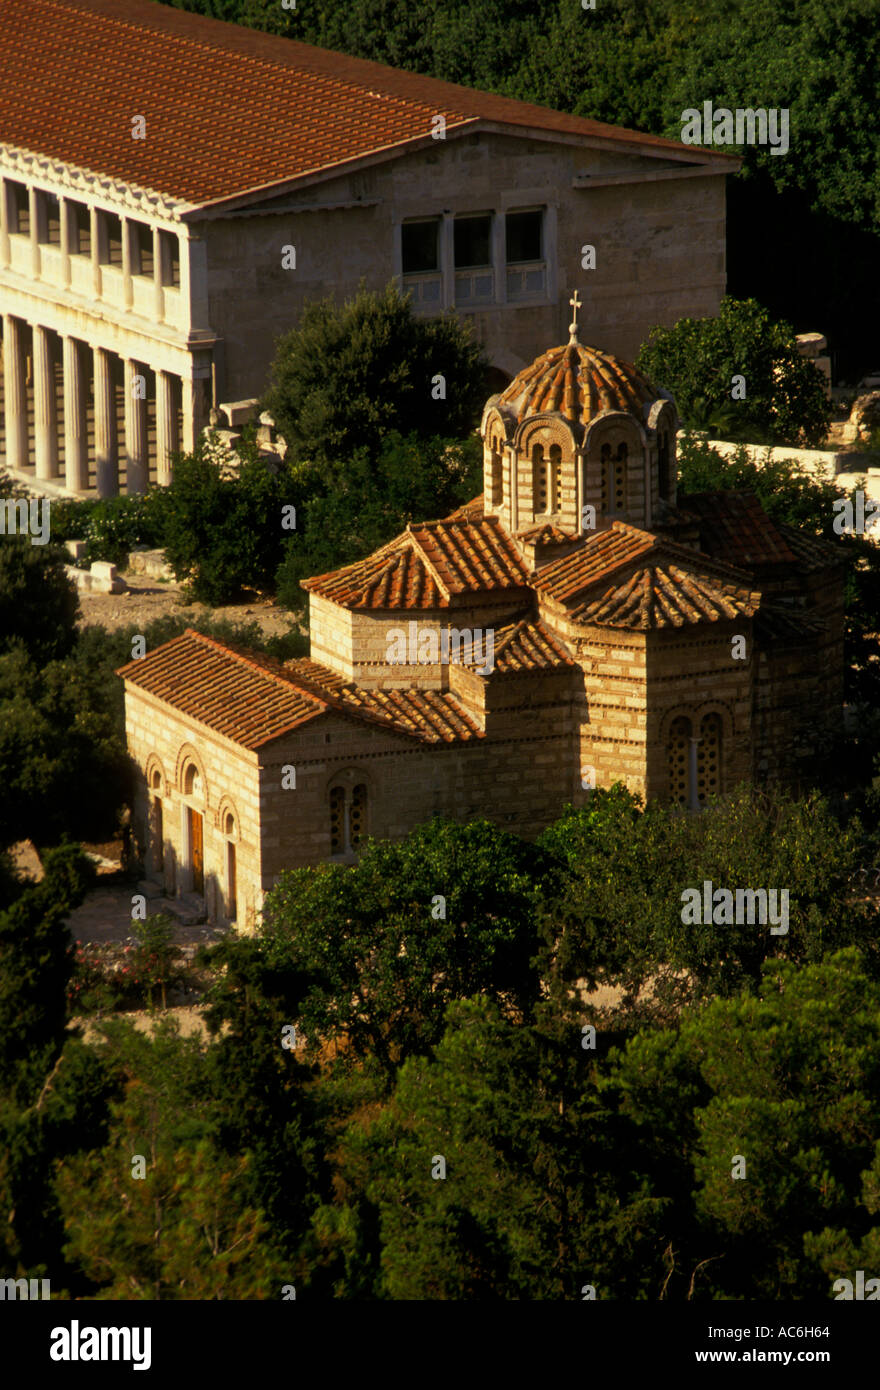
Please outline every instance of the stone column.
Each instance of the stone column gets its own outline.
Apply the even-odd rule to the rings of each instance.
[[[149,469],[145,385],[145,376],[136,361],[125,359],[125,425],[126,471],[126,490],[129,494],[146,492],[149,480]]]
[[[133,302],[132,269],[131,240],[132,227],[130,220],[122,215],[120,219],[121,231],[122,253],[123,302],[125,309],[131,309]]]
[[[162,273],[162,246],[159,227],[153,227],[152,231],[153,241],[153,273],[154,295],[154,313],[157,321],[162,322],[165,316],[165,300]]]
[[[69,287],[71,279],[70,256],[70,200],[64,196],[59,196],[59,222],[62,283],[64,287]]]
[[[25,367],[20,322],[7,313],[4,317],[3,334],[5,425],[7,465],[13,469],[24,469],[29,461]]]
[[[96,298],[102,298],[102,277],[100,256],[102,251],[98,241],[103,230],[98,211],[95,207],[90,207],[90,239],[91,261],[93,276],[93,285]]]
[[[57,405],[55,386],[54,367],[49,330],[40,326],[33,327],[34,393],[35,447],[36,478],[43,480],[56,478],[58,471]]]
[[[169,485],[172,479],[172,454],[179,449],[176,406],[174,387],[174,375],[165,371],[156,371],[156,428],[157,450],[157,480],[160,485]]]
[[[29,234],[32,258],[32,272],[35,278],[39,279],[41,274],[41,256],[39,239],[38,200],[37,190],[31,186],[28,190],[29,206]]]
[[[103,349],[94,348],[94,418],[97,492],[100,497],[118,495],[118,455],[116,431],[115,398],[112,370],[112,354]]]
[[[0,266],[9,266],[11,256],[9,238],[8,205],[8,187],[5,179],[0,178]]]
[[[66,335],[63,340],[65,457],[65,489],[72,494],[87,490],[89,481],[87,425],[84,399],[80,348],[78,340]]]
[[[183,450],[188,453],[193,451],[204,427],[207,423],[207,412],[205,407],[208,377],[191,376],[182,378]]]

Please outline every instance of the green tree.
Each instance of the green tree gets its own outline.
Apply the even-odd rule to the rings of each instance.
[[[319,463],[328,471],[331,484],[345,479],[347,461],[363,448],[372,464],[380,456],[386,436],[395,431],[404,437],[461,439],[478,424],[485,397],[484,378],[486,360],[463,324],[451,314],[436,318],[420,318],[392,284],[381,295],[363,289],[340,307],[331,298],[306,304],[297,328],[278,342],[266,403],[287,443],[291,461]],[[443,397],[435,378],[443,377]]]
[[[639,370],[673,394],[681,417],[687,425],[721,427],[726,437],[773,444],[820,444],[826,439],[832,410],[826,399],[823,380],[813,364],[799,354],[793,329],[786,323],[772,322],[767,311],[754,300],[738,301],[725,296],[716,317],[680,319],[672,328],[656,327],[636,358]],[[744,378],[745,398],[732,397],[736,377]]]

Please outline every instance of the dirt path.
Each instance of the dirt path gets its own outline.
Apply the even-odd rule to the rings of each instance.
[[[154,620],[169,614],[194,617],[209,614],[236,622],[256,621],[266,636],[284,635],[294,626],[292,615],[269,599],[251,599],[241,603],[212,608],[200,603],[181,604],[181,586],[173,581],[161,582],[144,575],[125,572],[123,576],[129,589],[121,594],[80,593],[79,599],[81,612],[79,626],[99,625],[112,632],[133,624],[143,628]]]

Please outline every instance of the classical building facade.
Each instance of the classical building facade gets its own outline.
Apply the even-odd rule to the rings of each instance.
[[[771,521],[751,493],[701,494],[676,503],[675,403],[615,355],[583,346],[573,323],[568,343],[544,353],[488,402],[483,416],[484,493],[448,518],[414,525],[365,560],[305,581],[311,614],[311,657],[278,665],[189,631],[123,668],[129,748],[140,774],[136,819],[150,874],[167,892],[197,892],[211,917],[252,927],[265,893],[283,869],[333,859],[350,862],[365,836],[397,837],[436,812],[467,819],[485,816],[526,837],[539,833],[564,807],[618,781],[639,794],[696,808],[744,780],[798,782],[824,729],[840,725],[843,696],[843,576],[835,546]]]
[[[276,336],[294,327],[306,300],[399,282],[421,314],[453,310],[471,321],[501,384],[564,332],[570,286],[586,282],[585,322],[592,339],[632,357],[654,324],[715,312],[725,287],[725,178],[740,165],[732,156],[561,114],[193,15],[146,0],[4,0],[0,40],[0,304],[3,358],[0,463],[43,492],[109,494],[167,480],[174,450],[191,448],[214,407],[259,396],[265,388]]]

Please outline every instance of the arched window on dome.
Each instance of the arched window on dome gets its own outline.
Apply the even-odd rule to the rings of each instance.
[[[604,443],[601,449],[601,507],[603,514],[610,516],[619,515],[626,511],[626,475],[628,448],[627,443],[623,442],[618,445],[615,455],[612,444]]]
[[[562,450],[559,444],[550,445],[550,466],[549,471],[550,493],[548,510],[555,514],[560,510],[562,490]]]
[[[546,458],[543,445],[535,444],[532,449],[533,488],[534,510],[535,516],[547,514],[550,509],[550,465]]]
[[[491,448],[491,502],[493,506],[500,506],[503,502],[503,462],[499,439],[493,438]]]

